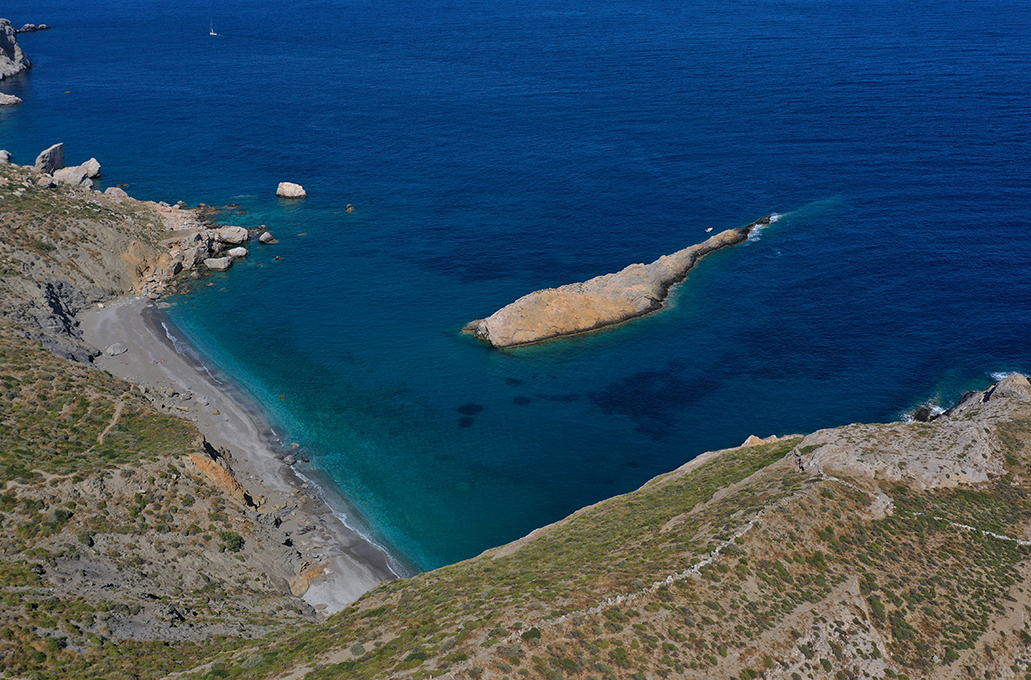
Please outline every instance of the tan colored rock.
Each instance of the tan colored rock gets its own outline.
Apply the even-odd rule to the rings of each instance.
[[[511,347],[589,331],[621,323],[660,309],[673,284],[681,282],[698,259],[715,250],[744,241],[755,227],[770,224],[770,218],[765,217],[746,227],[727,230],[701,243],[662,257],[650,264],[632,264],[618,272],[597,277],[588,281],[533,292],[508,305],[487,318],[470,322],[463,330],[496,347]]]
[[[246,491],[230,472],[209,457],[199,453],[190,454],[189,458],[196,468],[210,480],[213,485],[233,500],[242,505],[248,505],[248,497]]]

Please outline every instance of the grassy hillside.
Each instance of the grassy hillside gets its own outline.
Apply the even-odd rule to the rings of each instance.
[[[837,477],[807,471],[805,462],[821,446],[799,438],[732,450],[655,480],[638,491],[590,507],[515,544],[412,579],[385,584],[319,628],[231,655],[196,671],[192,677],[427,678],[794,678],[1024,677],[1031,635],[1024,615],[1030,611],[1024,582],[1031,568],[1027,538],[1031,517],[1031,390],[1022,398],[999,398],[955,416],[953,422],[989,434],[1003,473],[983,482],[919,491],[911,479],[879,480],[860,473]],[[833,435],[854,439],[852,456],[875,450],[901,460],[948,424],[943,422],[841,427]],[[952,442],[939,451],[944,461],[966,453]]]

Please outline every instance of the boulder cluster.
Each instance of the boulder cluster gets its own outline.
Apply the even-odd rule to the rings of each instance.
[[[34,165],[34,170],[40,174],[36,184],[47,189],[62,184],[92,188],[94,184],[93,179],[99,178],[101,174],[101,166],[95,157],[80,165],[72,166],[65,166],[65,152],[63,142],[51,146],[39,154]]]

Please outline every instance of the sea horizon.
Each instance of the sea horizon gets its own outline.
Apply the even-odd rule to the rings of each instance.
[[[105,173],[99,188],[123,183],[134,198],[222,206],[221,223],[270,229],[280,243],[253,247],[249,258],[169,299],[164,313],[205,365],[254,400],[286,444],[297,442],[312,462],[299,470],[347,501],[338,511],[413,571],[455,562],[516,538],[598,500],[626,492],[706,451],[738,445],[750,435],[794,434],[850,423],[900,419],[923,404],[948,405],[1006,372],[1031,370],[1027,347],[1030,238],[1021,220],[1031,200],[1027,171],[1028,17],[1016,1],[979,9],[955,2],[933,4],[756,2],[741,6],[613,2],[593,8],[532,1],[509,7],[418,2],[404,7],[323,0],[292,7],[187,1],[170,13],[156,6],[83,8],[63,0],[45,8],[14,1],[5,18],[55,27],[18,38],[35,68],[0,85],[25,103],[0,109],[0,143],[23,165],[54,142],[65,142],[69,164],[97,157]],[[773,212],[783,217],[753,240],[706,257],[657,314],[597,333],[506,351],[492,350],[459,331],[530,291],[584,280],[657,258]],[[274,196],[281,180],[304,184],[309,198],[286,202]]]

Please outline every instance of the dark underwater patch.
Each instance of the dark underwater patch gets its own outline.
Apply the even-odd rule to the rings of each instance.
[[[580,399],[582,395],[577,393],[555,394],[537,393],[533,395],[540,399],[548,401],[566,403],[574,402]]]
[[[679,376],[677,367],[671,366],[668,371],[651,371],[639,372],[612,383],[602,390],[588,394],[589,401],[605,413],[627,417],[632,421],[637,432],[654,440],[662,440],[684,415],[685,411],[719,387],[720,383],[716,380],[702,377],[696,378]]]
[[[482,412],[484,407],[482,405],[470,402],[455,409],[460,413],[466,416],[472,416]]]
[[[528,405],[532,402],[531,398],[524,396],[517,396],[512,399],[514,404],[522,406]]]
[[[459,427],[467,428],[472,426],[475,420],[471,417],[467,416],[460,419],[459,423]]]

